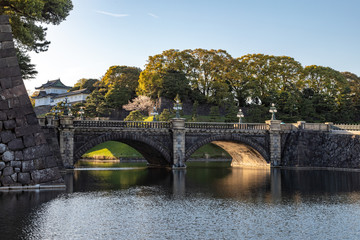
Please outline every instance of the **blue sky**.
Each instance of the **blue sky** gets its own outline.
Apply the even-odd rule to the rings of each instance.
[[[284,55],[292,57],[304,66],[311,65],[327,66],[340,71],[350,71],[360,76],[360,0],[236,0],[191,0],[89,0],[73,0],[74,7],[66,21],[57,26],[48,26],[47,38],[51,43],[49,50],[44,53],[30,55],[39,73],[36,79],[24,82],[29,90],[49,80],[60,78],[65,84],[72,85],[81,78],[101,78],[109,67],[113,65],[137,66],[143,69],[148,57],[169,49],[224,49],[235,58],[251,53],[260,53],[279,56]]]

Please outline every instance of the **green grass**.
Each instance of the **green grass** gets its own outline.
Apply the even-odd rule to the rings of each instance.
[[[131,147],[123,143],[118,142],[114,141],[108,141],[94,147],[84,154],[81,158],[98,159],[108,159],[131,158],[135,158],[133,159],[143,158],[141,154]],[[223,149],[215,145],[210,143],[210,144],[205,145],[198,149],[192,156],[194,158],[218,158],[231,157]]]
[[[104,159],[109,159],[128,158],[142,158],[142,155],[137,151],[131,147],[123,143],[118,142],[114,141],[108,141],[94,147],[87,152],[81,157],[85,158]]]

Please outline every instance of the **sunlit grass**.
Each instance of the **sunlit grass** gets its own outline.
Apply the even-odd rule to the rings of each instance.
[[[139,159],[143,158],[141,154],[137,151],[131,147],[123,143],[114,141],[108,141],[94,147],[84,154],[81,158],[96,159],[113,159],[128,158]],[[191,157],[194,158],[229,158],[228,153],[221,148],[213,144],[207,144],[198,149]]]
[[[131,147],[123,143],[118,142],[114,141],[108,141],[94,147],[87,152],[81,157],[83,158],[104,159],[110,159],[129,158],[142,158],[142,155],[137,151]]]

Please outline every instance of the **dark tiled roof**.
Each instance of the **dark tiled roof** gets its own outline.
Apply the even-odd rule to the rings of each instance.
[[[38,95],[34,96],[32,96],[33,99],[37,99],[49,96],[54,96],[59,95],[54,93],[47,94],[46,91],[39,91]]]
[[[57,95],[52,98],[59,98],[69,96],[75,95],[83,93],[84,94],[90,94],[90,91],[87,89],[79,89],[81,90],[71,91],[66,93],[60,94]]]
[[[36,87],[35,89],[39,89],[53,87],[61,88],[70,89],[71,87],[65,85],[59,80],[61,79],[56,79],[58,80],[53,80],[49,81],[41,86],[40,87]]]

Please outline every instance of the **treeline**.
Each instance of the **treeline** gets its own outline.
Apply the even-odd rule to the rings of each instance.
[[[88,116],[106,116],[112,111],[121,109],[123,105],[138,96],[143,95],[147,96],[154,100],[160,97],[172,99],[178,94],[181,100],[190,100],[197,104],[208,103],[225,108],[230,120],[236,119],[236,114],[239,107],[244,109],[246,114],[245,119],[249,122],[262,122],[269,118],[268,110],[271,104],[275,103],[278,111],[277,118],[287,122],[292,122],[302,120],[309,122],[323,122],[328,121],[346,123],[354,123],[360,121],[360,100],[359,96],[360,86],[360,78],[353,73],[336,71],[332,68],[312,65],[304,67],[291,57],[283,56],[273,56],[261,54],[249,54],[238,58],[234,58],[224,50],[210,50],[200,49],[179,51],[171,49],[154,56],[150,56],[144,70],[138,68],[125,66],[111,66],[101,80],[94,84],[95,89],[89,97],[85,109]]]

